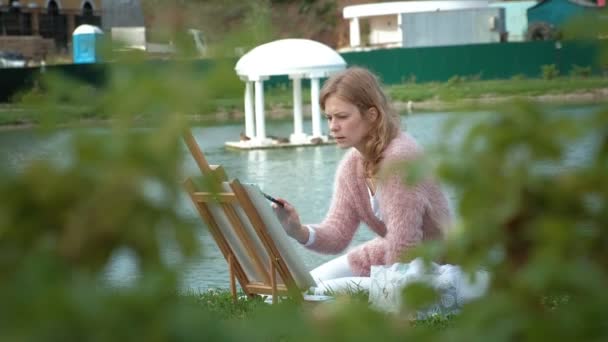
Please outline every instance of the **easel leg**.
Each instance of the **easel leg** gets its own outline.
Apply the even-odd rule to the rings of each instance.
[[[277,288],[276,279],[275,262],[271,259],[270,266],[270,275],[271,279],[272,295],[272,302],[274,305],[277,301]]]
[[[234,260],[232,255],[229,255],[228,261],[229,265],[229,270],[230,288],[233,299],[233,303],[237,303],[237,296],[235,279],[234,264]]]

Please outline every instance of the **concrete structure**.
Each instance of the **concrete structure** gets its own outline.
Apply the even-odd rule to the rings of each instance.
[[[3,51],[18,51],[25,57],[30,60],[37,62],[42,60],[49,51],[53,51],[55,48],[55,44],[53,40],[48,38],[43,38],[39,36],[0,36],[0,46]]]
[[[401,47],[404,34],[403,29],[403,18],[402,14],[430,12],[488,7],[490,1],[478,0],[461,0],[457,1],[404,1],[368,4],[348,6],[344,7],[342,16],[350,22],[350,48],[362,47],[361,31],[362,27],[361,20],[367,19],[369,26],[369,34],[368,41],[369,45]]]
[[[279,146],[309,145],[328,142],[328,137],[322,134],[321,127],[321,115],[318,103],[320,86],[320,79],[345,68],[347,64],[342,57],[332,49],[325,45],[315,41],[303,39],[282,39],[258,46],[240,58],[235,67],[237,74],[245,83],[244,105],[245,117],[245,134],[249,140],[243,139],[238,142],[227,142],[226,146],[246,149]],[[267,138],[265,126],[264,95],[264,82],[270,76],[287,75],[293,82],[293,108],[294,130],[289,139],[289,143],[279,144],[277,140]],[[302,92],[302,79],[310,79],[311,91],[312,135],[305,134],[303,127]]]
[[[400,13],[402,33],[401,47],[419,47],[476,44],[483,43],[499,43],[505,35],[504,18],[504,8],[487,8],[452,10],[434,12]]]
[[[113,27],[119,27],[123,28],[132,27],[144,27],[144,16],[140,0],[101,0],[104,12],[101,25],[103,30],[106,32],[110,32]]]

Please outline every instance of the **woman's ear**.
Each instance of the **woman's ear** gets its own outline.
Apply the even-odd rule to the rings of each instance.
[[[370,121],[375,121],[378,117],[379,114],[377,109],[374,107],[370,107],[367,111],[367,115]]]

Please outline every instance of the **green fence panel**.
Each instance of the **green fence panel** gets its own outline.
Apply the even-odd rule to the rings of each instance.
[[[38,76],[38,68],[0,68],[0,102],[5,102],[10,101],[21,92],[27,91],[33,87]]]
[[[596,44],[588,42],[572,42],[567,44],[563,44],[562,48],[557,51],[557,60],[555,64],[558,66],[561,74],[565,75],[570,73],[574,65],[581,67],[591,67],[594,74],[600,74],[602,71],[602,65],[605,65],[607,61],[600,61],[602,48],[605,52],[608,47],[608,43],[598,43]]]
[[[573,41],[563,42],[543,41],[541,42],[524,42],[481,44],[454,46],[415,48],[401,48],[345,53],[341,54],[350,66],[357,65],[366,67],[377,73],[386,84],[392,84],[401,83],[414,78],[418,82],[438,81],[443,82],[454,76],[473,76],[482,79],[505,79],[521,74],[530,77],[541,77],[541,65],[555,64],[562,74],[568,74],[574,64],[581,66],[591,66],[596,74],[601,70],[598,58],[601,42],[581,42]]]

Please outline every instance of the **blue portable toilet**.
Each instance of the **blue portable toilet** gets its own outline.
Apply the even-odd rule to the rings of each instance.
[[[99,51],[99,42],[103,36],[103,32],[99,27],[91,25],[85,24],[77,27],[74,31],[72,36],[73,40],[73,63],[78,64],[95,63],[100,61]]]

